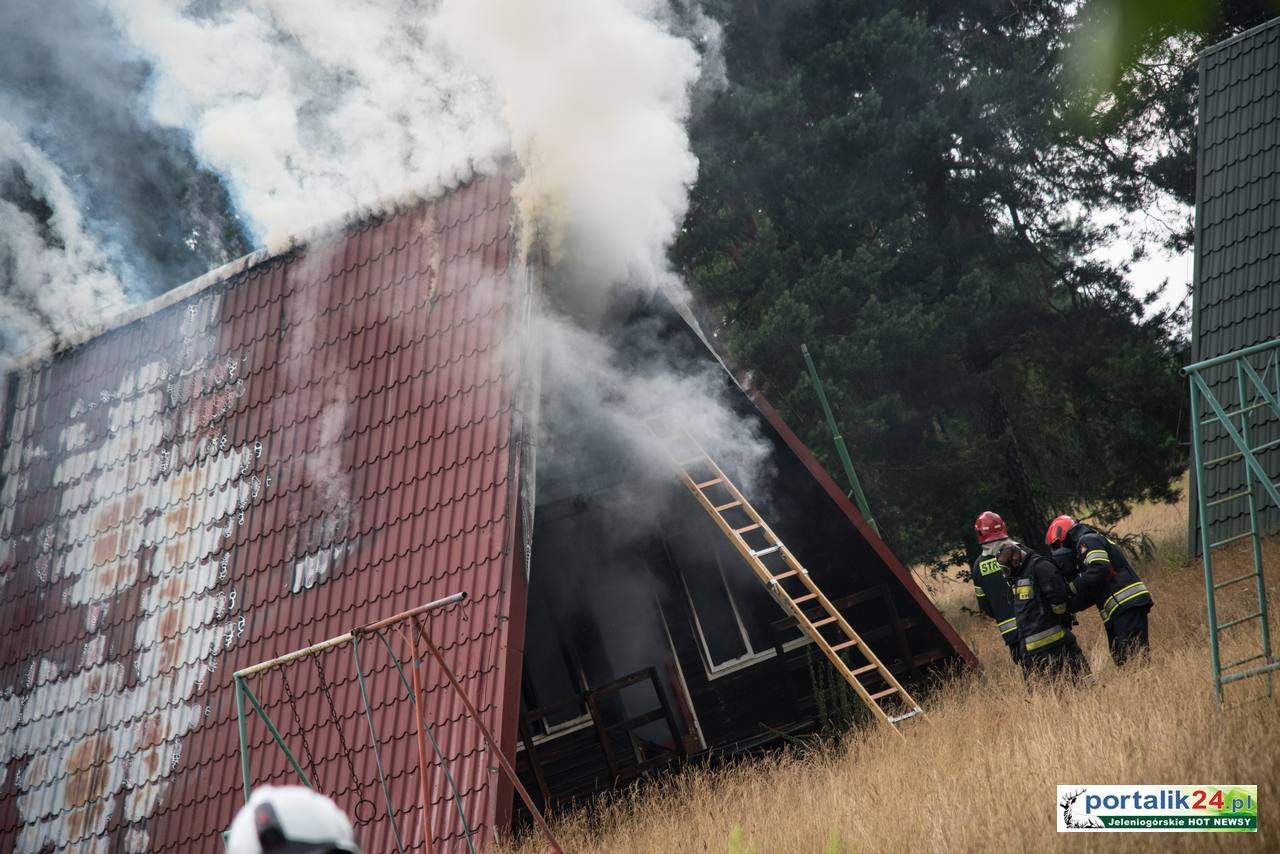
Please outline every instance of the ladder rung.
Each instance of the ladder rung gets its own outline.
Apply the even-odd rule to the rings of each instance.
[[[1221,631],[1227,628],[1262,617],[1262,612],[1256,612],[1256,613],[1234,620],[1216,627],[1216,631]]]
[[[681,471],[680,480],[693,491],[700,505],[711,514],[720,529],[748,559],[756,559],[755,571],[763,581],[770,595],[793,616],[799,628],[814,641],[861,696],[875,704],[880,718],[891,725],[924,712],[896,681],[888,669],[844,621],[834,606],[817,587],[807,571],[785,547],[734,484],[697,443],[686,436],[678,434],[668,441],[666,449],[672,460],[677,461],[697,450],[697,456],[679,464]],[[878,670],[885,683],[894,686],[873,695],[858,677]],[[867,663],[851,668],[839,655],[840,651],[856,648]],[[841,633],[846,639],[834,644],[818,630],[834,623],[840,623]],[[880,707],[877,701],[898,693],[902,699],[893,706],[904,713],[890,717],[887,710]],[[777,574],[760,559],[779,553],[785,564]],[[795,589],[795,595],[781,583],[797,576],[801,577],[805,590]],[[711,499],[707,489],[721,484],[725,503],[717,504]],[[690,465],[697,465],[696,471],[714,474],[709,480],[699,482],[687,471]],[[765,542],[761,548],[752,548],[743,535],[753,531],[761,531],[754,537]],[[724,513],[739,507],[746,520],[730,522]],[[814,608],[808,614],[799,606],[815,601],[820,602],[821,614]],[[678,450],[669,446],[676,440],[686,445]],[[734,527],[745,522],[745,527]]]
[[[1225,670],[1259,659],[1266,657],[1266,653],[1259,653],[1259,654],[1231,662],[1221,666],[1220,670]]]
[[[1252,531],[1247,531],[1240,534],[1232,536],[1227,538],[1210,544],[1210,549],[1213,550],[1248,537],[1254,536]]]
[[[1242,575],[1214,585],[1215,590],[1221,589],[1247,579],[1257,577],[1258,574],[1255,570],[1255,572]]]
[[[889,721],[892,725],[919,714],[923,713],[922,707],[916,706],[910,710],[900,715],[893,716],[889,716]]]

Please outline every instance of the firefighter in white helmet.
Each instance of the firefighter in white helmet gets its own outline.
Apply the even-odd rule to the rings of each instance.
[[[331,799],[304,786],[264,786],[255,790],[248,801],[235,816],[228,833],[227,854],[360,854],[350,820]]]

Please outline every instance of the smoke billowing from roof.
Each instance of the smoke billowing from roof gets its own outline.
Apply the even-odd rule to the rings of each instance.
[[[98,4],[13,0],[0,69],[11,90],[26,96],[0,101],[0,116],[12,120],[46,104],[54,116],[25,139],[66,177],[54,214],[82,224],[83,236],[98,246],[93,268],[129,300],[146,299],[241,253],[240,229],[213,174],[223,182],[252,241],[277,250],[314,228],[368,213],[402,198],[436,194],[514,154],[523,174],[517,192],[528,237],[539,235],[594,283],[675,281],[667,273],[665,250],[682,218],[697,166],[684,126],[696,88],[722,79],[717,26],[692,6],[660,0],[558,0],[517,5],[489,0],[199,0],[101,0]],[[100,316],[119,301],[97,297],[97,278],[73,275]],[[46,331],[67,332],[67,318],[34,314]],[[35,292],[41,279],[23,278],[4,290]],[[49,227],[27,206],[26,232]],[[32,257],[29,245],[8,240],[10,253]],[[84,269],[83,257],[67,257],[71,270]],[[62,250],[55,236],[42,245]],[[55,206],[37,196],[35,208]]]
[[[158,127],[141,115],[139,98],[148,70],[113,29],[109,17],[96,4],[73,0],[8,0],[0,5],[0,251],[0,359],[86,327],[126,302],[149,298],[244,253],[246,246],[217,177],[199,167],[182,133]]]
[[[256,241],[278,250],[317,227],[353,218],[408,197],[436,194],[513,156],[518,165],[517,197],[526,244],[540,238],[560,263],[553,276],[559,308],[575,320],[548,318],[537,330],[547,343],[551,369],[589,359],[610,373],[597,378],[609,391],[594,401],[597,424],[608,425],[610,407],[639,411],[663,411],[734,442],[726,454],[743,459],[760,455],[751,440],[725,427],[733,421],[708,384],[682,375],[678,366],[608,355],[610,333],[593,339],[574,327],[600,320],[617,294],[662,287],[680,300],[683,288],[668,266],[666,252],[684,216],[697,167],[685,126],[698,91],[723,82],[718,27],[691,4],[666,0],[542,0],[530,4],[489,0],[101,0],[95,12],[69,12],[71,48],[49,36],[51,80],[77,79],[74,57],[57,52],[91,44],[90,62],[110,71],[78,83],[118,127],[151,140],[132,159],[142,163],[174,140],[185,140],[195,161],[154,184],[195,187],[207,168],[224,181],[239,217]],[[58,331],[179,282],[146,289],[128,287],[136,271],[154,280],[173,265],[131,266],[145,243],[133,224],[154,222],[131,188],[103,198],[97,218],[118,226],[90,231],[78,215],[75,187],[94,183],[130,187],[128,179],[91,162],[66,181],[39,147],[5,145],[23,157],[20,173],[53,212],[42,217],[8,205],[10,265],[31,296],[30,324]],[[69,127],[45,134],[45,151],[68,149]],[[39,32],[57,30],[46,14],[32,25]],[[170,245],[182,239],[161,230]]]
[[[521,172],[515,190],[526,247],[541,239],[553,260],[548,302],[530,330],[542,354],[543,402],[540,472],[553,494],[598,487],[601,476],[627,479],[629,492],[609,509],[637,530],[648,531],[672,482],[668,463],[650,428],[666,432],[681,426],[699,439],[751,489],[764,479],[767,445],[728,403],[724,373],[665,342],[646,292],[659,289],[678,302],[685,298],[683,282],[670,270],[667,251],[684,218],[697,169],[686,126],[698,91],[723,84],[718,26],[695,7],[674,7],[666,0],[550,0],[514,4],[498,0],[444,0],[438,19],[441,33],[491,83]]]
[[[113,271],[106,252],[86,230],[79,206],[61,170],[11,123],[0,118],[0,353],[28,349],[53,330],[68,330],[94,323],[102,310],[125,306],[124,288]]]
[[[433,21],[434,3],[381,0],[247,0],[194,4],[187,0],[104,0],[123,32],[154,66],[148,109],[153,121],[187,131],[199,159],[224,177],[257,241],[278,250],[312,227],[367,212],[399,197],[439,194],[490,164],[505,150],[506,138],[488,88],[442,39]]]
[[[663,0],[542,0],[536,3],[509,3],[504,0],[445,0],[440,17],[443,33],[493,81],[516,156],[524,171],[515,191],[523,222],[536,225],[551,250],[553,259],[572,258],[579,274],[597,282],[637,281],[648,284],[667,277],[666,249],[685,215],[689,190],[698,172],[686,129],[692,91],[703,74],[702,56],[693,43],[673,30],[693,28],[699,40],[718,44],[716,25],[694,11],[682,23]]]

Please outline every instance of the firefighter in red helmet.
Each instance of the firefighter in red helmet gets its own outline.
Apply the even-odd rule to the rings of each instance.
[[[1022,653],[1018,638],[1018,629],[1009,582],[998,565],[997,554],[1002,546],[1013,542],[1008,535],[1005,523],[999,515],[986,510],[977,517],[974,526],[980,551],[971,568],[975,596],[981,611],[996,622],[997,628],[1006,644],[1015,663],[1022,664]]]
[[[1153,601],[1149,591],[1118,546],[1089,526],[1063,514],[1051,522],[1046,537],[1048,546],[1069,551],[1078,573],[1070,584],[1080,606],[1096,605],[1107,634],[1110,652],[1117,665],[1123,665],[1137,653],[1145,653],[1149,650],[1148,617]]]

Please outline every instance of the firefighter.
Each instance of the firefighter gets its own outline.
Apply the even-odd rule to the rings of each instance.
[[[971,571],[975,594],[980,610],[996,622],[997,628],[1006,644],[1015,663],[1022,664],[1021,648],[1018,638],[1017,625],[1009,583],[999,566],[996,556],[1003,545],[1013,542],[1008,536],[1005,524],[999,514],[986,510],[977,517],[974,528],[981,551],[972,566]]]
[[[1107,634],[1110,652],[1116,665],[1122,665],[1139,653],[1145,654],[1149,649],[1148,614],[1154,603],[1150,593],[1117,545],[1090,527],[1065,514],[1054,519],[1047,532],[1046,541],[1051,547],[1062,547],[1070,551],[1078,572],[1071,584],[1081,608],[1096,604]]]
[[[1065,676],[1075,681],[1089,674],[1089,667],[1070,627],[1071,617],[1068,606],[1071,596],[1069,587],[1052,561],[1014,542],[1007,542],[997,554],[997,562],[1007,577],[1013,594],[1014,609],[1022,651],[1024,668],[1028,675]]]
[[[1079,574],[1074,559],[1070,550],[1060,546],[1052,549],[1051,558],[1065,580],[1070,585]]]
[[[227,835],[227,854],[360,854],[351,822],[338,806],[327,797],[304,786],[262,786],[255,790],[234,818]]]

